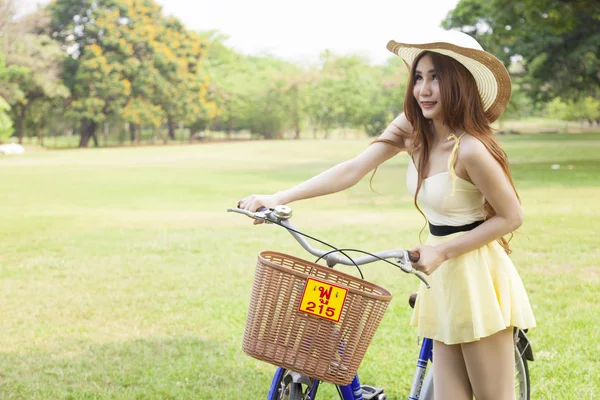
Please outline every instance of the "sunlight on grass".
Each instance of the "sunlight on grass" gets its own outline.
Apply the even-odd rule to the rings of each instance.
[[[358,153],[368,145],[368,140],[223,143],[187,146],[51,151],[36,151],[20,157],[0,158],[3,223],[0,227],[0,397],[36,399],[59,398],[103,398],[252,399],[265,397],[274,367],[244,356],[240,346],[257,252],[268,249],[306,257],[287,233],[272,226],[253,227],[246,218],[224,212],[246,194],[276,191],[296,183]],[[539,326],[529,334],[537,361],[530,364],[533,399],[591,398],[600,385],[597,332],[600,320],[597,298],[600,277],[598,241],[600,221],[595,205],[600,197],[600,135],[555,135],[503,136],[527,219],[513,241],[513,258],[529,292]],[[423,222],[404,186],[407,156],[402,154],[380,167],[373,185],[384,197],[370,191],[368,178],[344,193],[294,204],[295,223],[309,233],[334,244],[371,250],[414,246]],[[395,295],[360,369],[363,382],[385,387],[390,399],[406,398],[418,350],[415,332],[408,324],[410,312],[405,299],[417,286],[417,280],[383,265],[364,267],[365,278],[385,287]],[[332,387],[322,389],[323,398],[335,397]],[[352,268],[342,267],[344,271],[356,274]]]

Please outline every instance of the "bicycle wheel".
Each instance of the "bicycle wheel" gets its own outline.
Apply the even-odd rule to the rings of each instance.
[[[530,379],[527,361],[524,354],[524,349],[519,341],[515,346],[515,398],[518,400],[530,400]]]
[[[299,383],[291,383],[290,388],[290,393],[289,400],[303,400],[304,397],[302,389],[302,385]]]
[[[280,378],[276,383],[276,389],[272,396],[268,400],[305,400],[315,385],[313,399],[315,398],[318,387],[318,383],[312,378],[305,378],[308,380],[303,383],[293,381],[292,371],[284,370]]]

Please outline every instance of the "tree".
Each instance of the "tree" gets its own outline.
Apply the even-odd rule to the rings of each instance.
[[[215,31],[206,31],[199,34],[209,42],[205,60],[203,64],[203,72],[207,74],[209,78],[207,97],[215,104],[213,112],[209,115],[200,115],[195,125],[204,129],[210,127],[216,130],[225,130],[230,132],[236,129],[240,120],[245,120],[242,111],[249,102],[253,85],[253,79],[250,66],[247,57],[237,53],[225,45],[227,37]]]
[[[0,141],[6,140],[11,137],[13,130],[13,122],[9,114],[11,108],[9,102],[5,99],[13,93],[17,95],[22,94],[13,82],[28,72],[25,69],[13,66],[7,67],[4,62],[4,59],[0,51]]]
[[[80,147],[87,147],[90,137],[97,146],[96,128],[109,116],[123,111],[131,93],[131,82],[126,75],[132,75],[140,68],[141,60],[132,57],[134,53],[133,45],[123,37],[123,31],[128,31],[131,20],[125,12],[127,4],[117,0],[96,2],[85,0],[58,0],[49,5],[52,16],[50,32],[70,55],[65,61],[65,82],[73,95],[67,115],[80,122]],[[140,51],[145,53],[144,47],[140,45]]]
[[[597,99],[590,96],[576,100],[568,99],[562,99],[559,97],[554,98],[553,100],[546,105],[546,111],[548,116],[549,116],[567,121],[587,121],[591,124],[600,119],[600,101]]]
[[[559,95],[565,98],[576,99],[580,97],[595,96],[600,85],[600,12],[597,2],[584,0],[528,0],[507,2],[503,0],[461,0],[455,9],[450,12],[443,23],[445,29],[458,28],[476,37],[485,49],[493,53],[508,65],[512,57],[521,56],[526,70],[523,88],[527,89],[531,97],[545,101]]]
[[[400,57],[393,56],[389,58],[385,65],[377,68],[377,89],[372,95],[370,102],[370,106],[364,110],[365,114],[362,125],[369,136],[379,136],[392,120],[403,111],[404,100],[409,71]]]
[[[1,40],[1,46],[6,58],[6,64],[11,67],[17,68],[22,72],[14,75],[9,81],[11,87],[10,92],[6,97],[12,107],[12,115],[16,125],[16,134],[21,144],[23,136],[23,124],[32,105],[36,102],[50,101],[55,98],[65,98],[69,97],[69,91],[62,83],[60,77],[63,55],[57,43],[45,34],[37,33],[45,28],[49,21],[49,14],[43,9],[28,15],[6,25]],[[43,123],[42,119],[37,121]]]
[[[156,103],[161,105],[166,114],[170,139],[175,139],[174,132],[175,120],[188,124],[192,123],[205,109],[210,107],[207,97],[209,78],[202,70],[201,66],[209,43],[199,35],[186,29],[179,20],[171,17],[162,22],[161,33],[153,44],[157,67],[161,78],[156,94]]]
[[[231,133],[240,130],[248,130],[267,138],[280,137],[284,130],[290,126],[299,131],[300,119],[300,86],[303,81],[303,71],[291,64],[268,56],[248,56],[237,53],[225,45],[227,37],[215,31],[200,32],[200,35],[210,43],[202,68],[208,79],[207,101],[213,102],[214,106],[209,108],[194,124],[194,129],[204,129],[209,128]]]
[[[15,14],[15,0],[0,0],[0,32],[2,32],[7,24],[12,20]]]
[[[0,95],[0,143],[1,143],[11,137],[13,130],[12,125],[12,121],[7,113],[10,109],[10,105]]]
[[[203,53],[203,40],[188,31],[175,19],[163,17],[161,7],[151,0],[104,0],[100,1],[76,0],[57,0],[52,5],[52,33],[71,54],[65,70],[70,77],[65,79],[73,94],[70,113],[82,123],[80,146],[85,147],[91,137],[97,144],[96,130],[99,124],[116,115],[129,123],[134,133],[141,124],[152,125],[155,130],[170,119],[183,118],[195,113],[199,114],[205,105],[206,79],[198,72]]]

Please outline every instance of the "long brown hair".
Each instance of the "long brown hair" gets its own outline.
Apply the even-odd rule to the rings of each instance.
[[[507,156],[493,135],[493,131],[484,111],[475,80],[470,72],[462,64],[450,57],[437,53],[425,51],[418,56],[413,63],[409,77],[404,104],[404,113],[414,129],[414,144],[413,151],[419,151],[420,155],[417,167],[418,173],[418,181],[414,201],[415,205],[421,214],[426,218],[417,201],[418,194],[424,180],[424,172],[428,163],[433,136],[431,121],[427,120],[423,115],[420,107],[413,95],[417,65],[422,56],[429,55],[435,68],[439,83],[441,100],[444,118],[444,124],[454,131],[462,127],[467,132],[482,142],[488,150],[501,166],[509,180],[520,202],[510,171]],[[496,215],[496,211],[486,199],[483,207],[486,220]],[[512,232],[508,239],[502,237],[497,240],[509,255],[510,253],[509,242],[513,236]]]

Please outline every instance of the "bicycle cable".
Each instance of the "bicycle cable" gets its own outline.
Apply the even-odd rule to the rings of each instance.
[[[340,389],[338,385],[336,385],[337,393],[338,391],[339,398],[343,400],[343,396]]]
[[[325,242],[321,240],[299,231],[295,229],[288,227],[284,225],[279,222],[269,220],[269,222],[273,223],[295,233],[299,234],[303,236],[318,242],[335,250],[333,250],[318,258],[315,263],[322,259],[323,257],[327,255],[335,252],[339,252],[348,258],[357,269],[360,275],[361,279],[365,280],[364,279],[364,275],[359,267],[351,257],[344,253],[344,250],[337,249],[336,247]]]
[[[362,250],[349,248],[342,248],[344,249],[339,249],[340,252],[345,251],[349,251],[356,252],[368,255],[373,257],[379,260],[387,263],[395,267],[400,269],[404,272],[407,272],[402,269],[402,267],[386,259],[380,257],[376,255]],[[326,253],[317,259],[317,262],[322,258],[327,256],[328,255],[337,251],[338,250],[333,250]]]

